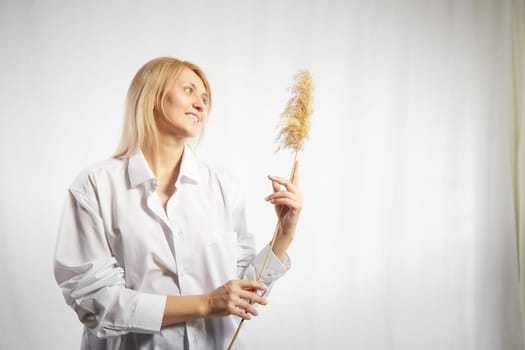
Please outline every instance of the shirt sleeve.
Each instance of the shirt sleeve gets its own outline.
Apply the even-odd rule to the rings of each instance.
[[[143,293],[125,287],[125,269],[118,264],[107,242],[102,220],[96,209],[96,196],[77,189],[70,189],[65,203],[60,225],[55,252],[54,272],[57,283],[62,289],[66,303],[72,307],[81,322],[99,337],[109,337],[130,332],[145,333],[156,333],[160,331],[166,296]]]
[[[232,203],[233,221],[234,229],[237,234],[238,251],[237,272],[239,278],[257,280],[264,263],[267,253],[270,248],[269,243],[257,254],[255,254],[255,236],[249,231],[246,219],[245,205],[242,192],[232,179]],[[269,287],[268,292],[271,288],[272,284],[286,273],[291,268],[290,257],[286,254],[284,261],[279,260],[272,250],[266,267],[261,277],[261,281]]]

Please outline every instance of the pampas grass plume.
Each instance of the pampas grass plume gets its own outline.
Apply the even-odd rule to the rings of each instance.
[[[302,150],[306,139],[308,138],[310,129],[310,122],[309,118],[313,111],[312,95],[313,89],[313,84],[311,75],[307,69],[296,73],[295,78],[295,82],[291,89],[292,94],[284,111],[281,116],[280,130],[276,138],[278,145],[277,151],[283,149],[289,149],[296,153]]]

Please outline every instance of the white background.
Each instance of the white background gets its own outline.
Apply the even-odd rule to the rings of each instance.
[[[275,221],[273,210],[262,198],[270,192],[266,174],[289,175],[291,160],[287,153],[274,154],[275,126],[289,96],[287,90],[297,69],[310,69],[316,85],[311,137],[301,158],[301,183],[306,202],[300,229],[290,251],[293,268],[277,285],[261,316],[246,326],[252,349],[473,349],[523,349],[519,311],[514,216],[511,194],[509,124],[512,102],[510,0],[289,1],[0,1],[0,349],[78,349],[81,325],[63,300],[52,273],[53,248],[66,189],[78,172],[88,165],[110,156],[119,141],[125,94],[134,73],[150,58],[167,55],[196,62],[208,74],[214,93],[214,108],[199,155],[205,161],[227,167],[240,178],[245,191],[251,225],[261,246],[270,239]]]

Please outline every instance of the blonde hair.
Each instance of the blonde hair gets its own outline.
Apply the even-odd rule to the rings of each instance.
[[[208,113],[211,108],[212,99],[210,86],[207,78],[202,70],[197,66],[191,62],[183,61],[170,57],[160,57],[149,61],[141,67],[134,77],[128,90],[125,109],[124,123],[120,143],[116,151],[113,156],[120,158],[130,157],[139,151],[145,146],[150,146],[158,144],[158,133],[154,115],[155,109],[164,114],[164,101],[168,91],[185,67],[191,70],[202,80],[209,98],[208,103]]]

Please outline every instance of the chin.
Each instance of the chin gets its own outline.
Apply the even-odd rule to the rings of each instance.
[[[188,130],[180,131],[173,136],[177,137],[179,139],[183,139],[184,141],[193,139],[197,139],[200,137],[202,133],[202,129],[200,127],[199,130]]]

